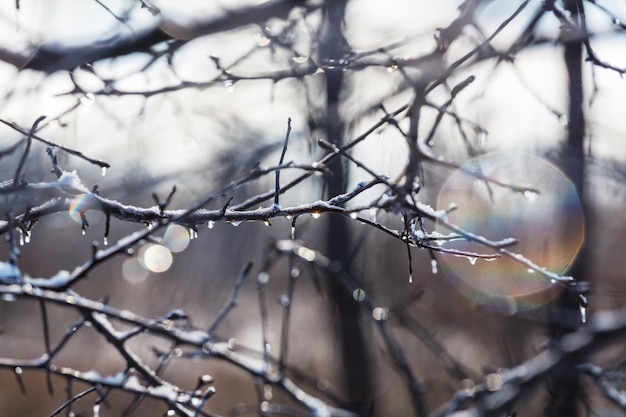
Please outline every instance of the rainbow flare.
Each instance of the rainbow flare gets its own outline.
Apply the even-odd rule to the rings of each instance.
[[[557,274],[564,274],[572,263],[584,240],[584,220],[582,207],[574,186],[561,171],[545,160],[526,153],[492,153],[471,160],[451,176],[441,189],[438,199],[438,209],[444,209],[453,204],[459,208],[449,213],[448,220],[470,232],[495,240],[511,237],[519,240],[510,250],[527,258],[539,266]],[[519,310],[526,310],[546,303],[562,290],[539,272],[530,269],[514,259],[503,257],[491,262],[481,259],[468,259],[442,253],[443,272],[464,294],[478,303],[492,306],[511,314]],[[491,249],[473,242],[460,240],[446,243],[445,247],[485,254],[497,253],[497,249]],[[521,192],[476,178],[468,172],[474,172],[510,185],[528,187],[539,192]],[[438,223],[437,231],[445,233],[451,232]]]

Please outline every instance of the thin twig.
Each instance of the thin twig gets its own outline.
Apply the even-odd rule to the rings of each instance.
[[[104,168],[109,168],[110,164],[101,160],[94,159],[86,156],[83,153],[67,147],[60,145],[34,134],[33,133],[30,137],[49,146],[53,146],[54,147],[62,150],[67,153],[78,157],[86,161]],[[10,121],[0,118],[0,122],[25,135],[29,135],[29,132],[24,129],[12,121]]]
[[[239,274],[234,286],[232,295],[227,305],[222,308],[219,312],[216,318],[209,328],[207,332],[210,338],[214,334],[217,328],[221,323],[225,319],[229,313],[237,304],[237,300],[240,288],[241,288],[253,265],[252,262],[248,262],[242,269]]]
[[[285,138],[283,147],[279,161],[279,165],[283,164],[284,159],[287,149],[290,134],[291,130],[291,118],[288,118],[287,125],[287,130]],[[280,185],[280,174],[281,170],[276,170],[275,179],[275,191],[274,204],[278,206],[279,205]]]

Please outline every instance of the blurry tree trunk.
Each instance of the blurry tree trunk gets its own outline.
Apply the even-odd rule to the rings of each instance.
[[[578,0],[564,0],[564,6],[577,28],[562,27],[562,35],[564,42],[564,59],[568,76],[568,93],[569,97],[568,120],[568,134],[562,157],[562,169],[574,185],[582,203],[587,227],[588,225],[587,205],[585,199],[585,157],[584,153],[585,119],[583,108],[583,80],[582,76],[584,28],[580,11],[583,3]],[[565,416],[574,417],[579,414],[577,408],[583,395],[577,371],[573,365],[562,368],[548,383],[551,396],[547,409],[547,417],[556,417]],[[571,291],[563,291],[550,308],[549,326],[551,338],[558,340],[564,335],[577,329],[582,323],[577,294]],[[577,258],[568,272],[578,280],[589,280],[586,271],[587,261],[587,245],[583,244]]]
[[[368,347],[361,323],[359,306],[350,293],[335,279],[330,278],[330,293],[336,314],[335,329],[337,341],[340,347],[343,375],[350,408],[361,416],[369,414],[371,398],[371,384]],[[337,63],[346,56],[349,47],[343,35],[342,28],[347,0],[327,1],[324,9],[325,19],[322,34],[322,54],[329,67],[326,71],[326,109],[325,132],[328,141],[341,147],[346,126],[340,115],[341,92],[344,85],[344,73],[340,65],[333,65],[332,60]],[[330,259],[341,262],[344,267],[349,268],[349,229],[345,218],[337,215],[329,215],[326,249]],[[334,174],[327,180],[328,196],[336,196],[346,191],[347,168],[343,159],[337,158],[329,167]]]

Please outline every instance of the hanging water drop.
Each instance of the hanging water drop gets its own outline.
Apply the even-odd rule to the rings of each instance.
[[[265,227],[266,226],[271,226],[271,223],[269,219],[268,219],[264,220]]]
[[[86,234],[86,229],[84,228],[82,228],[81,232],[82,236],[85,236]]]
[[[394,63],[395,64],[393,64],[388,67],[387,68],[387,72],[390,73],[396,71],[398,69],[398,65]]]
[[[580,304],[579,307],[581,318],[581,320],[583,324],[586,323],[586,308],[584,305]]]
[[[438,264],[436,259],[431,259],[431,270],[432,274],[437,274],[438,272]]]
[[[24,233],[20,228],[19,231],[19,242],[20,246],[23,246],[24,244]]]
[[[477,261],[477,257],[468,256],[467,258],[471,265],[475,265]]]
[[[105,236],[103,239],[103,243],[106,247],[108,244],[108,237]]]
[[[411,284],[413,283],[413,277],[411,273],[409,276],[408,282]]]
[[[369,213],[370,219],[372,222],[376,222],[377,218],[378,209],[376,207],[372,207],[369,209]]]
[[[93,417],[99,417],[100,413],[100,404],[98,403],[93,405]]]
[[[28,231],[24,233],[24,241],[26,244],[30,243],[31,237],[31,232]]]
[[[17,298],[14,294],[10,294],[6,293],[7,294],[2,294],[1,299],[4,301],[8,302],[12,302],[16,300]]]
[[[243,222],[240,220],[236,220],[238,221],[232,221],[228,222],[233,226],[236,227],[240,225]]]
[[[483,148],[486,144],[487,140],[487,132],[482,130],[477,134],[477,143],[479,148]]]
[[[358,218],[358,214],[355,212],[351,212],[353,213],[349,213],[351,214],[349,215],[351,219],[356,220]]]
[[[207,222],[207,225],[208,229],[213,229],[215,225],[215,221],[211,220],[212,221]]]
[[[253,35],[256,41],[259,46],[266,46],[270,44],[271,40],[262,33],[257,33]]]
[[[103,177],[106,176],[107,172],[107,167],[105,166],[104,165],[101,169],[101,174]]]
[[[285,294],[282,294],[280,298],[280,302],[283,307],[287,307],[290,305],[290,301],[289,297]]]
[[[87,93],[79,99],[81,104],[88,105],[90,105],[94,103],[95,101],[95,97],[93,93]]]
[[[295,240],[295,238],[296,228],[294,224],[292,224],[291,229],[291,239],[294,240]]]
[[[533,204],[537,199],[539,194],[537,192],[529,190],[525,191],[524,191],[523,195],[528,202],[529,204]]]
[[[224,87],[225,87],[227,92],[232,92],[235,90],[234,83],[232,80],[225,80],[223,83]]]
[[[301,64],[306,62],[309,58],[309,56],[298,56],[294,55],[292,58],[292,60],[296,63]]]
[[[312,212],[311,215],[314,219],[319,219],[321,215],[321,213],[319,212]]]

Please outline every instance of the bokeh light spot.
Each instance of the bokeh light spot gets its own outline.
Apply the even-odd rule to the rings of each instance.
[[[183,252],[188,246],[190,241],[190,237],[189,233],[187,229],[179,225],[175,224],[168,225],[168,227],[163,237],[162,244],[173,253]]]
[[[141,266],[155,273],[159,273],[167,271],[170,267],[173,261],[172,255],[169,249],[162,245],[154,244],[149,243],[141,247],[138,254],[138,260]]]
[[[448,220],[468,231],[496,241],[506,238],[515,238],[519,242],[509,248],[549,271],[562,275],[570,267],[584,240],[584,221],[581,203],[573,184],[555,166],[543,159],[524,153],[493,153],[473,159],[452,175],[439,192],[438,209],[447,208],[452,204],[459,208],[448,214]],[[561,288],[552,284],[545,276],[510,258],[503,257],[491,262],[478,258],[471,264],[466,258],[442,254],[443,273],[465,294],[473,300],[509,314],[546,303],[556,295]],[[484,254],[494,254],[498,251],[476,243],[461,240],[447,243],[444,247]],[[487,182],[470,175],[467,171],[478,173],[506,184],[529,188],[524,192]],[[451,232],[439,223],[436,231],[443,233]]]
[[[359,302],[364,300],[366,295],[364,290],[359,288],[357,289],[355,289],[352,294],[354,300],[359,301]]]
[[[129,258],[124,261],[122,268],[122,275],[126,281],[132,284],[139,284],[146,280],[149,274],[149,271],[143,267],[139,262],[137,258]]]

